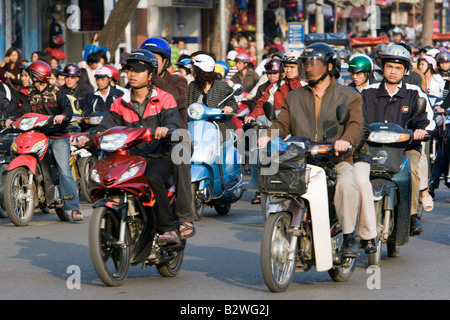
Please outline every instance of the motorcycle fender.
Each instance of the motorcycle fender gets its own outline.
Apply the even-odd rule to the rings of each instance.
[[[375,180],[371,180],[374,198],[376,199],[380,199],[386,196],[387,196],[387,200],[384,204],[384,210],[389,210],[393,211],[395,206],[396,191],[396,187],[394,183],[388,180],[382,179],[373,179]]]
[[[35,157],[28,155],[20,155],[12,160],[7,169],[9,171],[19,167],[25,167],[27,168],[35,174],[36,174],[37,160]]]
[[[106,207],[111,209],[114,211],[124,219],[126,218],[128,210],[128,203],[119,203],[110,199],[99,199],[93,204],[93,208],[102,207]]]
[[[315,267],[318,272],[324,272],[329,270],[333,267],[332,252],[329,211],[328,201],[327,184],[325,171],[321,168],[316,166],[308,165],[311,169],[310,174],[310,179],[307,192],[301,197],[308,200],[311,214],[314,248],[316,263]]]
[[[191,164],[191,182],[196,182],[204,180],[210,178],[208,170],[205,166],[201,165],[193,164]]]

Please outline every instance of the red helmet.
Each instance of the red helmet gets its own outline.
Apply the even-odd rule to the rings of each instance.
[[[115,82],[118,82],[119,76],[119,71],[114,66],[110,65],[106,65],[102,66],[105,67],[111,70],[112,75],[112,79],[113,78]]]
[[[49,82],[50,79],[52,74],[52,70],[50,66],[46,62],[42,61],[34,61],[27,69],[27,70],[31,76],[32,77],[37,78],[39,82]]]

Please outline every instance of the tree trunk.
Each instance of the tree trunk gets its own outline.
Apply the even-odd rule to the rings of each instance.
[[[225,43],[222,44],[220,40],[221,38],[221,25],[220,21],[223,17],[220,16],[220,11],[218,8],[216,11],[216,17],[213,31],[211,40],[211,50],[216,56],[217,60],[225,59],[225,57],[222,57],[222,46],[228,46],[229,36],[227,32]],[[226,30],[230,30],[232,14],[234,7],[234,1],[226,1]]]
[[[424,0],[423,3],[423,20],[422,41],[422,46],[433,45],[432,37],[433,33],[434,12],[435,8],[435,0]]]
[[[113,57],[119,45],[122,41],[124,31],[131,19],[140,1],[141,0],[117,0],[112,11],[111,12],[107,22],[99,36],[98,41],[100,45],[108,47],[112,57]]]

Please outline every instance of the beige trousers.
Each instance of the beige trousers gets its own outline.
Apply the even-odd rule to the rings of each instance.
[[[406,153],[410,161],[411,171],[412,185],[411,208],[411,215],[416,214],[417,214],[418,210],[418,206],[420,186],[419,165],[421,154],[421,153],[415,150],[408,150],[410,151],[406,151]]]
[[[355,182],[359,189],[359,210],[357,231],[361,239],[366,240],[374,239],[377,234],[377,225],[372,186],[370,179],[370,164],[366,162],[356,162],[354,165],[354,170]]]
[[[346,234],[354,232],[356,223],[358,209],[359,195],[358,188],[355,182],[354,175],[354,167],[348,162],[343,161],[336,165],[337,173],[337,179],[334,198],[334,203],[339,221],[344,234]]]

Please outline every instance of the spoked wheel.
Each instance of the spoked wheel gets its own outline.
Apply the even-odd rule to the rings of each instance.
[[[182,249],[172,252],[174,256],[174,258],[168,262],[163,264],[157,265],[156,266],[157,270],[160,274],[161,276],[166,277],[175,277],[179,272],[181,268],[183,262],[184,254],[184,247],[186,242],[187,241],[183,239],[184,243],[182,243],[183,247]]]
[[[104,207],[97,207],[94,211],[92,215],[89,227],[89,246],[91,258],[95,269],[100,279],[107,285],[112,287],[122,285],[128,274],[131,259],[129,242],[130,237],[128,228],[126,228],[125,244],[119,244],[120,226],[120,219],[114,211]]]
[[[35,193],[34,182],[33,184],[33,188],[28,196],[28,183],[29,177],[28,170],[22,167],[19,167],[7,172],[6,177],[5,176],[4,194],[3,198],[6,211],[11,221],[17,226],[27,226],[33,218],[35,206]]]
[[[194,217],[196,221],[200,220],[203,216],[204,208],[204,200],[201,195],[199,189],[198,191],[199,186],[199,182],[191,183],[192,199],[191,205]]]
[[[377,219],[377,234],[376,239],[375,237],[377,250],[375,253],[369,253],[368,256],[368,265],[374,265],[379,266],[380,264],[382,249],[382,241],[381,237],[382,227],[383,216],[382,212],[383,208],[383,201],[376,201],[375,204],[375,212]]]
[[[264,225],[260,255],[263,278],[268,288],[273,292],[282,292],[286,290],[292,281],[295,273],[295,257],[292,259],[288,259],[290,252],[290,246],[292,234],[288,232],[291,225],[291,214],[284,212],[278,212],[280,213],[271,214],[267,219]]]

